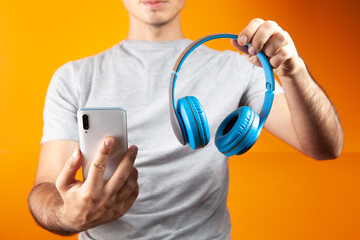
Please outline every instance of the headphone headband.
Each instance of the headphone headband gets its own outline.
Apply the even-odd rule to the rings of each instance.
[[[184,135],[185,129],[179,121],[179,116],[176,110],[174,95],[175,85],[177,79],[177,75],[180,70],[183,63],[193,50],[204,43],[211,40],[221,38],[228,38],[237,40],[238,35],[233,34],[221,33],[219,34],[214,34],[203,37],[195,41],[185,48],[178,58],[174,66],[173,71],[171,74],[170,87],[169,85],[170,118],[172,127],[175,134],[177,138],[181,144],[185,145],[187,141]],[[265,96],[262,108],[259,114],[260,120],[259,127],[262,128],[269,113],[272,105],[273,99],[273,91],[275,90],[274,77],[273,73],[272,68],[265,54],[262,51],[257,54],[257,56],[263,67],[265,74],[266,86]]]

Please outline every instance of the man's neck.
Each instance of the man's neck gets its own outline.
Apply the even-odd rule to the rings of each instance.
[[[156,26],[152,25],[142,22],[134,17],[130,15],[129,22],[129,30],[127,40],[131,40],[154,41],[169,41],[176,40],[184,38],[181,27],[180,20],[180,15],[178,15],[167,23],[160,26]]]

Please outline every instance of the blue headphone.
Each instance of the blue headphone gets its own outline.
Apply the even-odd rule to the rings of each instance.
[[[272,68],[265,54],[260,51],[257,55],[264,69],[266,81],[266,88],[264,102],[259,115],[253,110],[247,106],[243,106],[235,110],[224,119],[218,128],[215,137],[215,144],[219,151],[227,156],[238,155],[243,154],[251,148],[258,138],[271,109],[274,95],[273,93],[275,85]],[[210,132],[208,122],[203,108],[197,98],[192,96],[187,96],[178,100],[175,108],[174,92],[177,75],[183,63],[192,51],[202,44],[213,39],[224,38],[228,38],[237,40],[238,36],[233,34],[212,34],[199,39],[188,46],[181,54],[175,63],[171,77],[169,91],[170,115],[171,124],[174,132],[177,138],[182,145],[189,144],[193,150],[206,146],[210,139]]]

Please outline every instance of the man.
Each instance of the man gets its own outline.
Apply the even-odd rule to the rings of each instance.
[[[68,235],[80,232],[79,239],[230,239],[231,226],[226,204],[228,185],[228,175],[227,158],[219,153],[212,142],[204,149],[193,151],[180,145],[171,130],[168,112],[168,87],[171,70],[178,55],[191,42],[183,36],[180,23],[180,13],[186,0],[151,1],[122,0],[129,14],[129,32],[126,40],[106,51],[94,56],[67,63],[55,73],[48,89],[44,112],[44,129],[38,169],[34,186],[29,196],[29,206],[34,217],[41,226],[57,234]],[[236,52],[218,52],[203,46],[186,61],[178,81],[176,96],[183,96],[191,93],[198,97],[203,104],[209,119],[212,140],[216,128],[224,117],[239,105],[250,105],[256,112],[261,106],[265,83],[261,68],[252,67],[259,64],[256,55],[260,50],[264,51],[280,80],[285,94],[278,84],[273,106],[265,126],[267,130],[305,154],[316,159],[335,159],[341,153],[343,142],[343,133],[336,111],[325,94],[312,78],[289,35],[274,22],[254,19],[241,32],[237,41],[231,41],[238,50],[244,52],[249,62]],[[128,113],[129,142],[140,146],[138,156],[136,146],[131,146],[113,176],[107,182],[102,179],[108,156],[115,141],[110,137],[106,138],[99,148],[90,169],[88,178],[84,183],[75,179],[75,175],[81,164],[77,132],[76,111],[82,107],[120,107],[125,107]],[[248,52],[242,47],[250,43]]]

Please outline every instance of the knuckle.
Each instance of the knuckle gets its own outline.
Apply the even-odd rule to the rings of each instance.
[[[290,53],[288,49],[283,47],[283,48],[280,49],[280,51],[282,58],[289,58],[290,57]]]
[[[113,205],[107,200],[105,200],[101,202],[98,206],[100,209],[105,209],[103,210],[108,211],[113,209]]]
[[[92,165],[95,170],[104,171],[106,166],[105,164],[101,164],[96,162],[93,162]]]
[[[252,47],[257,51],[255,52],[259,52],[260,51],[263,44],[262,43],[260,39],[256,38],[254,38],[251,44],[251,48]]]
[[[275,54],[274,52],[274,48],[270,46],[268,46],[263,49],[263,50],[266,55],[266,56],[271,57]]]
[[[271,20],[268,20],[264,22],[264,25],[268,26],[266,27],[277,28],[278,26],[278,25],[275,21]]]
[[[129,181],[127,185],[127,188],[129,192],[135,191],[133,190],[135,189],[137,185],[137,181],[133,180],[135,181]]]
[[[282,34],[285,40],[289,42],[293,41],[292,40],[289,33],[286,31],[282,30]]]
[[[295,66],[296,65],[296,61],[295,58],[294,58],[291,56],[285,60],[284,63],[285,64],[289,66]]]
[[[284,32],[277,32],[275,35],[276,39],[281,42],[285,42],[286,38],[284,34],[282,33]]]
[[[87,192],[82,192],[80,193],[80,197],[81,201],[85,204],[92,203],[96,202],[96,201],[91,194],[92,193],[85,191]]]
[[[128,182],[127,181],[125,185],[124,183],[124,187],[123,187],[126,192],[131,193],[133,190],[135,186],[135,184],[134,184],[129,181]]]
[[[251,23],[262,23],[265,21],[263,19],[259,18],[255,18],[251,20]]]
[[[119,184],[123,185],[127,180],[126,174],[125,176],[122,172],[117,178],[117,180],[118,184]]]
[[[261,26],[263,29],[269,29],[273,28],[272,22],[271,24],[269,21],[264,22]]]
[[[270,61],[270,63],[275,69],[279,66],[279,62],[277,58],[271,58]]]

